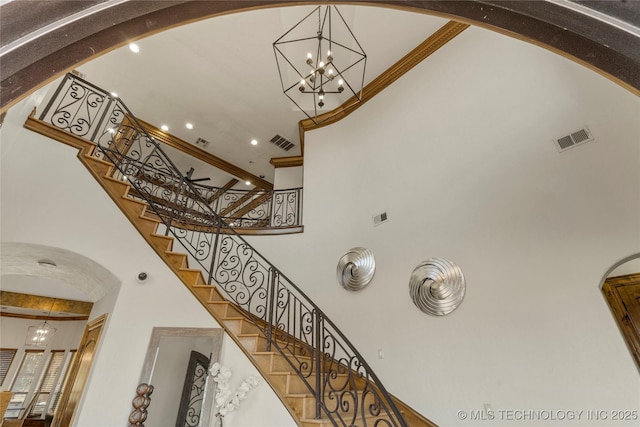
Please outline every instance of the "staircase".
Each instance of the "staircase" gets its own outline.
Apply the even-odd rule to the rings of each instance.
[[[118,138],[114,130],[92,132],[97,144],[71,132],[76,115],[65,113],[63,123],[51,118],[50,123],[35,117],[35,109],[24,127],[80,149],[77,156],[148,243],[246,354],[279,397],[301,427],[436,426],[387,392],[358,352],[313,302],[278,270],[258,253],[213,211],[207,211],[206,201],[190,188],[190,184],[142,128],[136,129],[138,141],[149,149],[137,158],[131,155],[131,147],[130,128],[126,141]],[[71,82],[70,88],[76,85],[74,99],[80,99],[79,92],[109,97],[105,92],[69,74],[62,86]],[[158,199],[158,194],[149,193],[148,181],[161,180],[167,188],[174,189]],[[60,87],[51,101],[69,107]],[[115,110],[126,111],[130,121],[135,119],[122,103]],[[96,111],[94,117],[110,117],[105,111]],[[85,105],[77,111],[87,112]],[[100,141],[106,134],[108,142]],[[188,221],[191,227],[182,227]]]

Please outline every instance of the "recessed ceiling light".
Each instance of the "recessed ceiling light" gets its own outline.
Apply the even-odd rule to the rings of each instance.
[[[161,129],[166,132],[167,131],[169,130],[169,127],[166,125],[161,125]]]
[[[254,146],[258,144],[258,141],[256,139],[252,139],[251,141],[251,145],[255,145]]]
[[[190,130],[193,129],[193,124],[191,123],[186,123],[186,128]]]
[[[129,49],[134,53],[139,53],[140,51],[140,50],[139,46],[135,43],[130,43],[129,45]]]
[[[245,181],[245,185],[248,185],[246,186],[251,185],[251,182],[249,181]]]
[[[119,97],[118,96],[118,94],[114,92],[111,92],[111,96],[115,98]]]
[[[57,265],[54,261],[47,259],[42,259],[37,261],[37,263],[41,266],[51,268],[56,268],[57,266]]]

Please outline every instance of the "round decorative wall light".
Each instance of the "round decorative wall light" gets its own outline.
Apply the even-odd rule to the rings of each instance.
[[[431,315],[442,316],[450,313],[460,305],[465,293],[465,280],[462,271],[459,266],[450,261],[443,258],[433,258],[422,262],[412,272],[409,285],[409,291],[414,304],[422,311]]]
[[[338,281],[343,288],[352,291],[357,291],[363,289],[373,278],[375,271],[375,260],[372,252],[365,248],[361,247],[356,247],[349,250],[339,259],[336,272]]]

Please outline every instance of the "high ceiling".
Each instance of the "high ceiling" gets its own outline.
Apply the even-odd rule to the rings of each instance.
[[[133,53],[126,45],[77,68],[87,80],[119,96],[136,116],[156,126],[167,125],[170,133],[190,143],[202,138],[208,141],[207,151],[273,183],[274,170],[268,161],[273,157],[301,155],[297,122],[307,117],[283,94],[272,45],[274,41],[315,8],[311,6],[264,9],[212,18],[169,30],[137,41],[141,52]],[[386,8],[343,5],[339,9],[367,55],[365,84],[371,81],[449,21],[439,17]],[[232,176],[212,170],[203,170],[205,164],[173,150],[170,154],[185,171],[195,166],[194,177],[212,177],[211,185],[224,185]],[[285,151],[269,142],[275,135],[280,135],[296,145],[292,150]],[[186,123],[193,123],[193,130],[185,128]],[[250,144],[252,139],[259,141],[257,147]]]

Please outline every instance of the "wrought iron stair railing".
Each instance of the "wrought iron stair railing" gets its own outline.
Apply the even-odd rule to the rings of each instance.
[[[138,122],[121,100],[113,97],[105,91],[69,73],[58,88],[41,116],[41,120],[96,143],[95,156],[109,161],[116,166],[120,179],[128,181],[132,188],[129,192],[148,203],[148,209],[161,219],[167,234],[171,234],[206,273],[207,283],[215,286],[232,302],[236,304],[263,333],[267,341],[267,351],[275,351],[284,357],[315,399],[315,418],[329,420],[335,426],[389,427],[408,426],[393,400],[362,356],[335,325],[301,290],[239,235],[210,205],[207,194],[196,188],[179,170],[167,156],[160,146]]]

